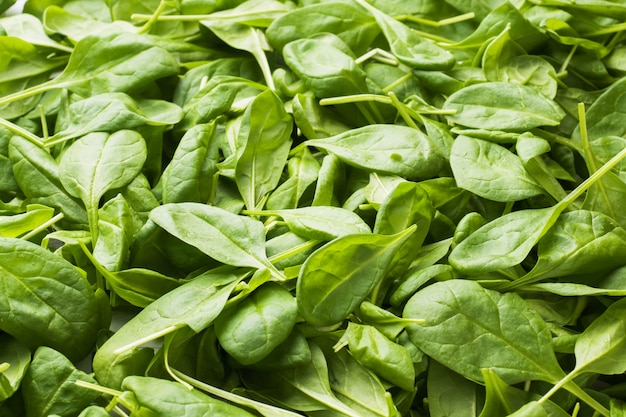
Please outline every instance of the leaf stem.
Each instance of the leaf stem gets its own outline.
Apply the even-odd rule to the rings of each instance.
[[[36,145],[43,148],[44,146],[43,140],[37,136],[22,127],[0,117],[0,126],[3,126],[7,129],[15,134],[24,138]]]
[[[556,205],[564,208],[580,197],[583,193],[603,176],[617,165],[622,159],[626,157],[626,147],[617,154],[602,166],[562,200]]]
[[[181,326],[175,325],[171,325],[157,332],[151,334],[142,338],[136,340],[126,345],[120,347],[114,350],[112,354],[118,355],[124,352],[140,346],[147,343],[157,339],[171,333],[176,330]]]
[[[47,221],[38,226],[26,234],[20,237],[22,238],[20,239],[27,240],[38,234],[40,232],[46,229],[52,225],[59,221],[64,217],[63,213],[59,213]]]

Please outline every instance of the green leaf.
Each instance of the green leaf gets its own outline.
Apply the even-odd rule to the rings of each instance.
[[[281,217],[292,232],[309,239],[320,240],[330,240],[352,234],[367,234],[371,233],[370,227],[360,216],[353,212],[339,207],[323,206],[310,206],[292,209],[259,211],[257,214],[277,216]]]
[[[289,291],[274,283],[267,283],[259,288],[234,307],[218,317],[215,322],[215,330],[220,343],[226,352],[243,365],[253,364],[265,358],[270,352],[287,339],[292,331],[297,319],[297,308],[296,301]]]
[[[130,376],[123,380],[122,388],[133,393],[138,405],[150,411],[155,415],[166,416],[183,415],[191,417],[201,417],[209,415],[219,417],[252,417],[253,415],[240,408],[221,400],[215,399],[196,390],[191,390],[179,383],[156,378],[136,376]]]
[[[626,349],[626,339],[624,329],[626,325],[624,313],[626,309],[626,303],[623,298],[612,304],[584,330],[577,340],[575,347],[576,363],[575,374],[586,372],[591,372],[611,375],[626,372],[626,361],[624,361],[624,353]]]
[[[97,350],[93,360],[93,368],[97,379],[101,384],[114,388],[120,387],[128,371],[143,373],[152,355],[137,358],[137,341],[141,344],[182,327],[187,326],[197,333],[209,326],[221,312],[234,288],[243,277],[245,273],[234,274],[229,272],[210,271],[169,292],[144,309],[124,325]]]
[[[518,157],[498,144],[492,142],[460,135],[456,138],[452,147],[450,163],[458,186],[484,198],[501,202],[518,201],[542,194],[543,190],[540,186],[527,172]]]
[[[354,58],[342,50],[321,38],[312,38],[310,39],[300,39],[289,42],[283,49],[285,62],[290,68],[318,98],[323,98],[363,93],[367,92],[366,74],[357,64]]]
[[[444,70],[452,68],[455,60],[453,54],[428,39],[423,38],[420,34],[404,24],[396,20],[372,6],[364,0],[356,2],[369,11],[374,17],[381,30],[388,42],[392,53],[397,57],[399,61],[413,68],[425,70]]]
[[[18,391],[25,374],[31,363],[31,351],[25,346],[10,335],[5,333],[0,333],[0,363],[3,367],[8,365],[8,368],[4,368],[0,375],[0,401],[5,401]]]
[[[59,175],[64,188],[73,196],[81,199],[88,212],[92,238],[96,243],[98,234],[97,225],[99,203],[104,194],[109,190],[120,188],[128,184],[140,173],[147,156],[146,144],[141,135],[135,131],[125,130],[120,130],[111,134],[98,132],[89,134],[72,143],[63,156],[59,165]]]
[[[443,166],[443,159],[429,138],[419,130],[399,125],[379,125],[375,124],[349,130],[344,133],[328,138],[312,140],[305,142],[310,146],[322,149],[336,156],[345,164],[371,171],[402,176],[406,178],[429,178],[435,176]]]
[[[357,53],[364,53],[370,48],[373,41],[380,32],[375,20],[369,15],[350,3],[333,1],[316,4],[312,4],[297,8],[275,20],[267,29],[266,35],[270,44],[280,52],[288,42],[306,38],[319,33],[332,33],[338,36],[349,45],[351,49]]]
[[[246,109],[241,122],[237,139],[237,160],[235,168],[235,178],[236,182],[247,208],[252,210],[261,208],[270,192],[274,190],[278,184],[284,167],[286,163],[291,145],[291,135],[293,123],[291,118],[284,109],[282,101],[272,91],[267,90],[256,97]]]
[[[402,346],[390,340],[373,326],[357,324],[349,321],[348,327],[343,337],[347,339],[350,352],[354,358],[373,372],[382,378],[407,391],[413,390],[415,385],[415,372],[409,351]]]
[[[557,126],[566,114],[556,103],[537,92],[531,87],[504,82],[483,82],[465,87],[451,95],[442,106],[446,110],[452,111],[456,113],[447,116],[448,121],[468,127],[516,132],[522,132],[540,126]]]
[[[217,207],[196,203],[174,203],[161,206],[153,210],[149,218],[169,233],[222,263],[235,266],[273,269],[272,265],[267,259],[265,252],[265,235],[262,223],[249,217],[236,215]]]
[[[32,349],[42,345],[50,346],[74,360],[82,359],[94,346],[99,320],[95,296],[88,282],[75,266],[62,258],[30,242],[8,238],[0,238],[0,279],[4,289],[0,296],[1,311],[0,318],[0,328]],[[15,300],[29,300],[29,303],[19,303]]]
[[[23,380],[23,393],[27,415],[31,417],[45,417],[51,415],[74,415],[82,410],[100,396],[100,393],[77,385],[76,381],[83,381],[91,383],[97,383],[92,377],[76,368],[64,355],[48,347],[39,347],[35,353],[31,364]]]
[[[428,355],[445,366],[473,381],[484,382],[481,368],[493,369],[505,382],[512,384],[528,380],[539,380],[555,383],[565,376],[556,359],[551,343],[551,336],[547,326],[540,316],[529,308],[523,299],[515,293],[502,294],[483,288],[476,281],[452,280],[432,284],[415,294],[406,304],[403,311],[403,317],[424,319],[426,323],[409,326],[407,330],[412,341]]]
[[[297,281],[296,294],[299,312],[309,323],[320,326],[335,324],[346,318],[369,294],[385,275],[387,269],[396,251],[416,229],[411,227],[404,231],[393,235],[362,234],[345,236],[332,241],[322,247],[309,256],[302,267]]]
[[[81,202],[68,192],[62,184],[58,163],[50,154],[43,149],[18,136],[13,136],[9,144],[9,156],[17,182],[30,203],[40,204],[57,209],[64,215],[64,219],[71,224],[73,228],[86,228],[88,224],[87,214]]]

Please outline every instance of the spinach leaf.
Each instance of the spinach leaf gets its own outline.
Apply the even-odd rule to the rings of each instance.
[[[214,416],[250,417],[254,415],[244,410],[225,402],[203,394],[196,390],[190,390],[179,383],[156,378],[136,376],[130,376],[123,380],[122,388],[133,393],[139,406],[148,410],[155,416],[186,415],[193,417]]]
[[[24,345],[8,334],[2,333],[0,336],[1,345],[0,352],[0,364],[2,364],[2,370],[0,373],[0,401],[5,401],[17,392],[24,377],[31,363],[31,351]]]
[[[23,381],[23,393],[27,415],[31,416],[40,417],[51,415],[70,415],[78,413],[100,396],[99,392],[77,386],[76,381],[96,382],[91,376],[75,368],[69,359],[53,349],[44,346],[37,349]]]
[[[31,349],[44,345],[50,346],[74,360],[82,359],[93,349],[99,326],[98,309],[93,291],[85,278],[73,264],[32,243],[14,238],[0,238],[0,277],[4,290],[0,298],[2,309],[0,328]],[[15,300],[31,300],[27,303],[20,303]]]
[[[80,201],[67,191],[62,184],[59,167],[57,162],[50,153],[25,139],[14,135],[9,144],[9,157],[13,167],[13,171],[17,182],[30,203],[34,203],[56,208],[63,213],[65,220],[71,224],[72,228],[88,228],[88,218],[84,207]]]
[[[307,38],[318,33],[333,33],[341,38],[357,54],[364,53],[369,47],[380,31],[374,19],[369,15],[350,3],[337,1],[330,1],[325,3],[309,4],[293,10],[273,21],[266,31],[266,35],[270,44],[280,52],[291,41]]]
[[[178,69],[177,63],[167,51],[157,46],[147,37],[127,32],[117,32],[113,31],[87,36],[77,43],[72,52],[70,59],[62,73],[54,79],[22,91],[3,97],[0,101],[0,105],[39,94],[54,88],[67,88],[83,96],[100,93],[116,91],[124,92],[144,86],[150,82],[176,73]]]
[[[468,127],[518,132],[525,131],[540,126],[557,126],[566,114],[556,103],[537,92],[531,87],[504,82],[486,82],[472,85],[464,88],[451,95],[444,104],[443,109],[456,112],[447,116],[448,121]]]
[[[429,178],[435,176],[443,166],[443,159],[428,137],[419,130],[399,125],[379,125],[375,124],[353,129],[332,137],[307,141],[308,145],[324,150],[336,156],[343,162],[348,165],[377,172],[397,175],[410,178]]]
[[[551,337],[547,326],[540,316],[528,308],[523,299],[514,293],[501,294],[495,291],[483,288],[477,282],[465,280],[449,280],[430,285],[418,292],[406,302],[402,317],[424,319],[426,323],[409,326],[407,330],[413,342],[427,354],[445,366],[474,381],[485,382],[480,369],[492,369],[506,382],[510,384],[527,380],[541,380],[555,383],[564,376],[551,345]],[[482,355],[487,350],[491,355]]]
[[[158,207],[151,212],[150,216],[151,220],[176,237],[200,250],[204,253],[225,264],[234,266],[258,268],[266,268],[282,277],[266,257],[264,244],[265,236],[262,223],[249,217],[236,215],[220,208],[196,203],[173,203]]]
[[[271,91],[267,90],[256,97],[247,108],[241,122],[237,139],[237,150],[235,170],[235,179],[247,208],[251,210],[262,208],[264,202],[270,193],[277,186],[287,159],[291,144],[290,136],[293,123],[291,118],[284,109],[282,101]]]
[[[268,216],[280,216],[292,232],[309,239],[320,240],[332,240],[344,236],[354,234],[366,234],[371,233],[369,225],[359,216],[355,213],[340,207],[322,206],[314,206],[281,210],[268,210],[257,212],[246,211],[249,214],[258,214]]]
[[[396,251],[415,230],[414,226],[393,235],[361,234],[349,235],[335,239],[322,247],[309,256],[303,265],[296,284],[296,297],[300,314],[311,324],[322,326],[335,324],[346,318],[369,294],[385,275],[386,271]],[[338,264],[329,261],[340,256],[345,261]]]
[[[235,287],[246,273],[235,273],[215,271],[210,271],[169,292],[144,309],[107,340],[96,352],[93,361],[93,367],[97,380],[102,384],[116,388],[120,387],[124,378],[129,374],[142,374],[153,356],[147,351],[137,351],[137,346],[188,325],[194,332],[199,332],[209,326],[221,312]]]
[[[528,174],[519,158],[501,146],[492,142],[460,135],[456,138],[452,147],[450,162],[458,186],[487,199],[504,202],[521,200],[542,194],[543,190],[537,182]]]
[[[88,213],[89,223],[93,241],[97,243],[98,233],[98,209],[101,197],[109,190],[123,187],[132,181],[140,172],[146,158],[146,148],[145,141],[137,132],[128,130],[120,130],[110,134],[97,132],[86,135],[73,143],[64,154],[59,165],[59,172],[63,186],[73,196],[81,199]],[[119,166],[125,167],[120,171]]]
[[[297,317],[297,307],[295,299],[288,290],[275,283],[267,283],[259,288],[232,309],[219,316],[215,322],[215,329],[217,337],[225,351],[243,365],[247,365],[258,362],[269,354],[275,348],[287,339],[294,327]]]

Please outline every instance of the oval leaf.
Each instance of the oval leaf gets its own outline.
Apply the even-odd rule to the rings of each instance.
[[[319,326],[325,326],[337,323],[344,319],[364,300],[383,277],[397,250],[415,230],[414,226],[400,233],[392,235],[362,234],[345,236],[332,241],[309,256],[303,265],[296,285],[296,294],[300,313],[309,323]]]
[[[447,116],[449,121],[464,126],[476,128],[509,131],[525,131],[540,126],[557,126],[565,116],[563,110],[552,100],[542,95],[532,88],[527,86],[504,82],[486,82],[468,86],[456,92],[449,97],[444,104],[443,109],[457,112]]]
[[[491,368],[508,384],[531,380],[541,380],[554,383],[564,375],[556,359],[551,343],[551,334],[543,319],[529,307],[523,299],[514,293],[501,294],[484,288],[474,281],[460,280],[450,280],[433,284],[415,294],[405,305],[402,317],[425,320],[424,324],[408,326],[407,330],[412,341],[429,356],[472,381],[484,382],[481,368]]]

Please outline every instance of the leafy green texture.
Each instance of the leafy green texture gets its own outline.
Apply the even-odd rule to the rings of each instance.
[[[77,369],[68,359],[58,352],[48,347],[39,347],[35,353],[30,367],[24,378],[25,389],[23,393],[26,406],[27,416],[41,417],[51,415],[71,415],[81,411],[99,396],[99,393],[77,385],[76,381],[96,382],[92,377]]]
[[[216,320],[215,327],[217,336],[223,348],[239,362],[245,365],[257,362],[266,356],[289,336],[296,322],[297,316],[297,307],[295,299],[289,291],[276,284],[268,283],[257,290],[226,315],[220,317]]]
[[[44,345],[54,348],[75,360],[83,358],[92,348],[99,325],[97,303],[89,284],[76,267],[65,260],[34,244],[22,240],[7,238],[0,238],[0,277],[4,290],[0,299],[2,307],[1,328],[31,349]],[[30,300],[27,304],[16,300]]]
[[[448,97],[443,108],[457,113],[449,116],[448,120],[461,125],[474,128],[495,129],[518,132],[523,131],[539,126],[552,126],[557,125],[565,115],[563,111],[556,103],[540,94],[530,87],[504,82],[487,82],[473,85],[462,89]]]
[[[622,416],[626,379],[623,342],[626,287],[626,45],[625,2],[602,0],[29,0],[0,2],[0,416],[138,416],[383,417]]]
[[[411,178],[427,178],[436,175],[443,163],[441,156],[429,138],[418,130],[396,125],[370,125],[365,127],[354,129],[330,138],[312,140],[307,143],[311,146],[322,149],[336,156],[345,163],[349,165],[378,172],[403,176]]]
[[[475,282],[462,280],[452,280],[431,285],[415,294],[406,304],[402,317],[413,318],[423,318],[427,321],[422,325],[413,325],[407,329],[414,343],[437,361],[471,380],[483,382],[482,368],[493,369],[505,382],[512,383],[535,379],[557,382],[564,374],[557,361],[551,345],[550,333],[544,321],[534,312],[530,310],[524,300],[514,293],[503,294],[483,288]],[[491,355],[483,355],[488,350]]]
[[[346,318],[367,296],[370,292],[383,278],[397,248],[415,231],[413,227],[393,235],[348,235],[334,240],[313,253],[306,261],[300,271],[296,292],[300,314],[309,322],[316,325],[332,325]],[[339,264],[334,264],[328,261],[337,257],[340,252],[345,256],[345,261]]]

